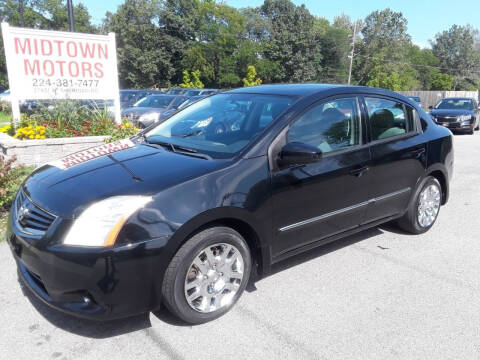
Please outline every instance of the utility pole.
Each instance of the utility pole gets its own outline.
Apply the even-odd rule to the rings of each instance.
[[[72,0],[67,0],[68,19],[69,25],[69,29],[72,33],[73,32],[75,31],[74,22],[74,16],[73,9]]]
[[[357,25],[358,21],[355,21],[354,25],[354,29],[353,34],[351,46],[351,52],[349,57],[350,59],[349,73],[348,80],[348,85],[352,84],[351,83],[351,78],[353,62],[354,53],[355,43],[356,33],[357,29]]]
[[[19,0],[19,8],[20,22],[20,26],[23,27],[24,27],[24,0]]]

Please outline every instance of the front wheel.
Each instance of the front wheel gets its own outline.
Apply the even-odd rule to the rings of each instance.
[[[251,256],[248,246],[242,236],[233,229],[225,227],[214,227],[198,233],[189,239],[177,252],[166,271],[163,283],[162,290],[165,304],[172,313],[187,323],[194,324],[204,323],[219,317],[229,311],[241,296],[248,282],[251,269]]]
[[[442,197],[442,191],[441,186],[437,179],[429,175],[418,188],[413,197],[404,216],[397,221],[398,226],[405,231],[415,234],[420,234],[429,230],[434,224],[438,216],[440,209]]]

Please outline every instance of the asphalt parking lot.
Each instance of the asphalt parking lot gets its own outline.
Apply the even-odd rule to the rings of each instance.
[[[436,224],[430,232],[419,236],[405,235],[389,225],[369,230],[291,260],[276,267],[276,274],[256,283],[256,288],[246,292],[232,311],[214,322],[194,327],[180,325],[165,312],[105,323],[80,320],[49,308],[20,286],[14,262],[6,243],[0,243],[0,337],[0,359],[239,359],[480,359],[480,193],[480,132],[473,135],[455,135],[455,175],[452,183],[450,203],[442,208]]]

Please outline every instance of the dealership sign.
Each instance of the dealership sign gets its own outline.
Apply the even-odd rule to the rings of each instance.
[[[115,36],[112,32],[108,36],[88,34],[41,30],[12,27],[2,22],[2,29],[10,88],[12,100],[25,99],[97,99],[114,100],[118,103],[119,94]]]

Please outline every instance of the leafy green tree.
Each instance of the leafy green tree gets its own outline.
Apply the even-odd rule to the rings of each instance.
[[[265,0],[263,4],[259,9],[260,16],[265,19],[266,28],[263,33],[265,38],[265,48],[264,53],[266,58],[277,65],[278,71],[272,81],[289,82],[300,82],[313,81],[319,78],[322,68],[322,55],[318,33],[312,30],[315,25],[315,18],[304,5],[297,6],[289,0]]]
[[[437,73],[432,78],[431,86],[431,90],[451,90],[453,86],[454,79],[452,75],[447,74]]]
[[[388,8],[381,11],[374,11],[366,17],[361,28],[362,42],[358,45],[355,60],[354,76],[358,83],[363,84],[376,82],[375,78],[381,74],[386,74],[387,79],[392,74],[392,79],[396,78],[395,72],[404,80],[400,82],[404,84],[409,83],[408,87],[420,86],[418,82],[409,75],[415,71],[408,62],[406,55],[407,48],[411,45],[411,39],[407,32],[407,26],[408,22],[401,12],[395,12]]]
[[[245,87],[254,86],[262,84],[262,80],[261,79],[256,77],[257,73],[255,67],[251,65],[249,65],[247,69],[247,73],[245,77],[242,79],[244,86]]]
[[[453,85],[454,89],[459,90],[468,89],[477,86],[480,81],[480,53],[477,48],[476,40],[478,36],[478,31],[469,26],[462,26],[454,25],[449,29],[444,31],[436,35],[435,39],[432,44],[433,53],[439,60],[439,66],[442,72],[452,75],[454,79]]]
[[[204,86],[200,79],[201,74],[199,70],[192,71],[191,74],[186,70],[185,70],[181,73],[183,73],[183,81],[179,86],[183,88],[203,88]]]
[[[122,87],[164,87],[181,82],[182,59],[185,55],[187,42],[195,38],[195,20],[193,16],[198,9],[198,0],[126,0],[118,9],[116,13],[107,13],[104,27],[104,31],[114,31],[117,35],[117,47],[119,66],[120,80]]]

